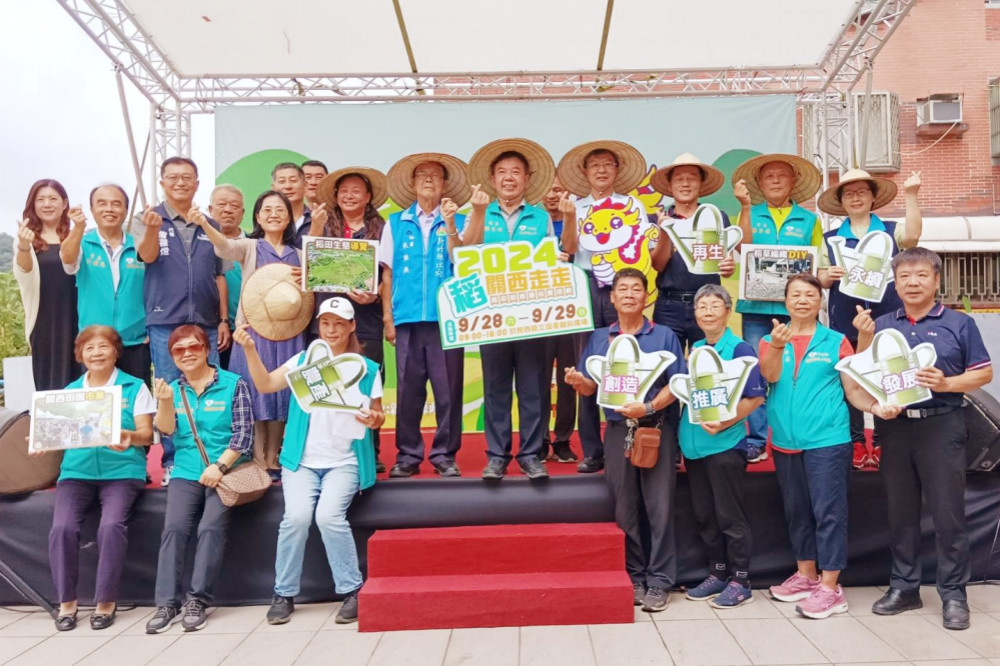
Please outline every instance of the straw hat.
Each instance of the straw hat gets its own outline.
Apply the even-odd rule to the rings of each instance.
[[[532,205],[541,200],[550,189],[555,176],[555,167],[553,159],[546,149],[534,141],[521,138],[506,138],[491,142],[480,148],[469,161],[469,176],[471,184],[480,184],[483,190],[493,197],[497,194],[492,183],[490,165],[498,155],[508,151],[515,151],[522,154],[528,160],[529,172],[531,177],[523,197]]]
[[[274,263],[259,268],[249,277],[243,288],[240,302],[244,316],[255,332],[267,339],[275,341],[287,340],[302,332],[312,319],[314,298],[312,293],[301,291],[299,282],[291,278],[292,266],[280,263]]]
[[[845,172],[837,184],[827,189],[819,196],[817,205],[823,212],[835,215],[842,216],[847,214],[840,200],[839,193],[842,186],[853,182],[866,181],[874,184],[873,190],[875,194],[871,209],[873,211],[886,205],[896,197],[899,188],[893,181],[886,178],[872,176],[867,172],[861,169],[852,169]]]
[[[470,199],[471,193],[467,175],[468,167],[462,160],[447,154],[431,152],[425,152],[407,156],[399,160],[388,170],[387,185],[389,197],[401,208],[408,208],[417,198],[413,185],[412,175],[417,166],[426,162],[435,162],[441,164],[447,172],[448,177],[444,184],[442,198],[449,198],[461,207]]]
[[[336,183],[343,177],[349,175],[359,175],[364,177],[371,186],[371,203],[376,210],[384,204],[387,198],[386,176],[381,172],[373,168],[353,166],[355,167],[346,167],[333,172],[324,177],[317,188],[316,199],[320,202],[326,204],[327,209],[332,209],[336,203],[335,190]]]
[[[594,150],[599,149],[607,150],[617,155],[619,166],[618,175],[614,183],[614,192],[621,194],[625,194],[635,189],[646,175],[646,162],[640,152],[632,146],[623,142],[612,140],[601,140],[584,143],[572,149],[560,160],[557,171],[560,181],[566,189],[578,196],[587,196],[592,191],[583,171],[585,157]]]
[[[683,153],[674,160],[670,165],[657,169],[650,179],[650,183],[655,190],[668,196],[673,196],[670,184],[670,177],[674,168],[681,166],[696,166],[703,172],[703,180],[698,196],[707,196],[719,190],[725,182],[725,175],[717,168],[700,161],[697,157],[690,153]]]
[[[732,181],[734,185],[740,180],[745,180],[753,204],[760,204],[765,198],[758,182],[759,171],[767,164],[774,162],[783,162],[791,166],[798,177],[789,198],[797,204],[806,201],[813,197],[822,184],[822,177],[818,169],[809,161],[799,156],[787,154],[766,154],[754,157],[744,162],[736,168],[732,176]]]

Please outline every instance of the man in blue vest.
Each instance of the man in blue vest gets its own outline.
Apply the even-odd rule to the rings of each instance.
[[[222,184],[215,187],[210,196],[209,217],[217,222],[224,236],[234,239],[246,237],[241,228],[244,212],[244,199],[242,191],[233,185]],[[240,298],[242,281],[242,267],[238,262],[222,259],[222,267],[228,290],[227,311],[230,331],[235,331],[235,318]],[[223,369],[228,369],[232,345],[220,351],[220,364]]]
[[[98,228],[85,233],[86,219],[76,221],[70,233],[60,246],[60,254],[66,273],[77,277],[79,331],[95,324],[112,326],[122,338],[123,351],[116,364],[124,372],[151,384],[151,363],[143,298],[145,267],[138,259],[132,236],[124,233],[122,225],[128,210],[128,197],[123,188],[112,183],[94,188],[90,195],[91,212]]]
[[[483,146],[470,160],[470,179],[476,182],[472,196],[472,210],[461,242],[468,245],[527,241],[536,246],[547,236],[555,236],[551,220],[545,209],[531,203],[539,201],[547,191],[555,173],[554,163],[546,150],[536,143],[525,139],[502,139]],[[541,414],[545,345],[535,339],[496,342],[480,345],[483,372],[485,429],[488,462],[482,474],[483,479],[502,479],[512,457],[512,383],[517,387],[520,442],[517,461],[526,476],[533,479],[549,476],[544,463],[540,458],[545,430]],[[490,203],[490,194],[497,198]]]
[[[164,201],[155,207],[149,207],[132,221],[138,256],[146,266],[144,292],[147,331],[155,376],[171,383],[181,376],[170,354],[167,341],[174,329],[183,324],[196,324],[204,330],[209,340],[209,363],[219,366],[219,350],[229,347],[231,334],[228,321],[228,291],[220,260],[215,254],[213,246],[198,225],[190,221],[194,198],[199,184],[197,168],[193,161],[184,157],[170,157],[162,163],[160,184],[164,192]],[[173,463],[173,444],[168,436],[161,439],[163,447],[164,486],[168,482]]]
[[[822,178],[818,170],[811,162],[795,155],[779,154],[765,154],[749,159],[736,168],[733,174],[734,194],[741,205],[739,224],[744,233],[743,244],[813,246],[821,253],[824,244],[823,229],[820,219],[816,214],[803,208],[798,204],[812,198],[821,186]],[[761,338],[771,333],[774,319],[786,324],[789,319],[783,302],[770,302],[739,300],[736,309],[742,316],[743,339],[757,350]],[[766,459],[767,424],[766,403],[751,414],[748,420],[748,462],[756,462]]]
[[[405,157],[392,166],[387,175],[389,197],[404,210],[391,215],[382,233],[378,258],[383,268],[383,299],[390,299],[391,306],[384,315],[385,339],[396,346],[396,431],[397,461],[390,471],[390,477],[404,478],[417,473],[426,453],[420,427],[427,398],[426,384],[430,381],[434,398],[436,429],[428,457],[436,472],[445,478],[461,476],[455,458],[461,444],[464,351],[460,349],[443,350],[438,325],[437,290],[453,271],[451,251],[460,244],[458,237],[466,217],[456,212],[460,203],[468,201],[467,164],[452,156],[439,153],[420,153]]]

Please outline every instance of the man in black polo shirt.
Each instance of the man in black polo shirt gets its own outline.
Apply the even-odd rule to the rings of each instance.
[[[882,443],[881,471],[886,487],[890,544],[893,561],[889,591],[872,606],[874,614],[889,615],[922,607],[920,596],[921,564],[919,557],[921,497],[925,496],[933,519],[937,554],[937,588],[943,602],[943,622],[945,629],[966,630],[970,625],[966,586],[970,574],[968,538],[965,531],[966,427],[962,406],[964,394],[991,382],[993,374],[990,358],[973,318],[943,306],[935,299],[939,289],[941,260],[935,253],[920,247],[901,252],[892,261],[896,289],[905,307],[871,321],[870,311],[858,309],[855,325],[859,331],[858,351],[868,348],[875,332],[892,328],[904,334],[911,348],[926,341],[936,348],[937,359],[933,367],[916,372],[916,382],[932,390],[932,398],[903,410],[894,420],[874,420]]]

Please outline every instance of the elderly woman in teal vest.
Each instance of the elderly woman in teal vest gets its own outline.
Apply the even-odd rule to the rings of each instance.
[[[552,222],[544,208],[534,205],[546,194],[555,174],[554,162],[547,151],[535,142],[524,139],[502,139],[483,146],[470,160],[470,178],[475,185],[472,200],[473,209],[461,238],[466,245],[527,241],[536,247],[545,237],[555,237]],[[547,374],[544,367],[544,346],[536,340],[523,340],[494,342],[480,346],[483,374],[485,428],[488,462],[482,474],[483,479],[502,479],[512,457],[512,383],[517,390],[520,439],[520,447],[516,457],[521,470],[530,478],[543,478],[548,476],[545,464],[540,459],[548,416],[541,413],[541,391],[551,382],[551,371]]]
[[[254,416],[248,387],[240,376],[209,364],[210,344],[204,329],[188,323],[177,328],[168,337],[168,349],[182,376],[168,385],[161,377],[155,379],[154,394],[158,404],[154,424],[160,433],[173,436],[176,452],[172,478],[167,490],[167,502],[158,560],[154,597],[157,610],[146,626],[146,634],[162,633],[180,619],[185,632],[200,630],[207,625],[206,606],[212,601],[214,584],[222,572],[230,509],[222,503],[215,489],[224,474],[252,453]],[[197,536],[193,569],[189,584],[183,581],[189,539],[197,524]],[[208,460],[207,465],[195,438],[201,439]]]
[[[310,527],[314,519],[321,534],[337,593],[346,596],[336,617],[337,624],[357,621],[359,591],[363,583],[353,534],[346,513],[357,493],[372,486],[376,475],[372,432],[384,423],[381,400],[382,386],[378,363],[364,358],[366,370],[359,383],[360,392],[370,400],[369,406],[353,414],[347,411],[318,408],[311,413],[304,412],[293,397],[289,405],[289,419],[279,461],[282,467],[282,487],[285,509],[279,528],[275,569],[276,576],[273,600],[266,617],[269,624],[287,624],[294,609],[294,597],[299,593],[305,547]],[[319,338],[327,343],[335,357],[346,353],[363,354],[356,332],[355,311],[350,301],[341,296],[322,302],[317,315],[320,324]],[[258,390],[265,393],[287,388],[286,375],[308,362],[306,352],[297,354],[269,373],[256,352],[253,340],[241,326],[233,337],[244,348],[251,376]],[[363,427],[363,436],[353,436],[359,422]]]
[[[139,379],[115,368],[122,349],[122,339],[112,327],[92,324],[80,332],[75,343],[75,359],[85,365],[86,373],[65,388],[72,389],[120,386],[122,393],[121,438],[118,444],[67,450],[64,454],[56,490],[54,514],[49,539],[49,561],[60,604],[55,625],[60,632],[75,629],[77,614],[77,591],[81,525],[90,507],[97,501],[100,506],[100,521],[97,532],[98,558],[95,599],[96,607],[90,618],[91,629],[102,630],[114,623],[119,585],[128,542],[127,525],[132,508],[144,485],[146,476],[145,447],[151,443],[153,431],[152,415],[157,410],[148,387]]]
[[[706,284],[699,288],[693,299],[694,317],[705,338],[692,344],[692,355],[700,348],[711,347],[724,362],[751,358],[755,364],[746,372],[745,382],[737,403],[735,416],[725,421],[690,422],[688,405],[683,408],[677,434],[688,474],[694,516],[709,558],[709,576],[697,586],[686,591],[687,599],[709,602],[716,608],[728,609],[753,601],[750,585],[749,573],[752,545],[750,524],[744,508],[743,489],[747,462],[745,418],[764,402],[767,388],[761,376],[754,349],[727,328],[732,309],[731,295],[719,284]],[[693,379],[700,373],[691,356],[688,369]]]
[[[837,578],[847,564],[847,489],[852,456],[846,398],[858,409],[869,410],[884,419],[896,415],[898,408],[873,405],[871,396],[834,367],[840,360],[854,353],[847,338],[816,321],[821,305],[821,283],[811,273],[802,273],[789,278],[784,299],[791,321],[787,324],[773,318],[772,331],[760,343],[761,374],[769,384],[768,403],[776,474],[780,488],[797,569],[784,583],[769,588],[772,597],[783,602],[799,602],[795,610],[806,617],[819,619],[847,611],[848,605]]]
[[[741,206],[738,222],[744,235],[743,244],[813,246],[820,250],[824,244],[822,223],[816,214],[801,207],[800,203],[810,200],[819,189],[822,179],[818,170],[811,162],[795,155],[769,154],[754,157],[737,167],[733,174],[734,194]],[[770,332],[772,318],[787,323],[788,314],[783,303],[739,300],[736,309],[742,316],[743,338],[755,349],[763,336]],[[767,406],[763,405],[750,415],[748,440],[751,463],[766,459],[767,427]]]

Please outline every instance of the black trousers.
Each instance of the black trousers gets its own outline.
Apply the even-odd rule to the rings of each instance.
[[[601,409],[597,404],[596,393],[589,396],[579,395],[577,422],[582,451],[585,458],[602,459],[605,455],[604,447],[601,437],[600,423]],[[589,279],[595,329],[609,326],[617,321],[617,313],[610,301],[610,287],[598,287],[596,278],[591,275]],[[577,340],[577,358],[582,353],[590,336],[580,336]]]
[[[616,524],[626,533],[626,571],[633,582],[668,590],[674,586],[677,566],[673,503],[676,484],[676,424],[666,419],[661,430],[661,443],[657,464],[651,468],[636,468],[624,455],[625,439],[628,428],[624,421],[609,421],[606,428],[604,445],[606,456],[605,476],[613,497]]]
[[[121,358],[118,359],[116,365],[124,372],[140,379],[148,386],[152,387],[152,367],[150,349],[148,343],[142,343],[138,345],[124,346]]]
[[[553,441],[568,443],[576,425],[577,403],[577,392],[565,382],[565,367],[576,367],[581,346],[580,337],[585,345],[590,333],[575,333],[548,337],[544,339],[545,355],[543,360],[542,391],[542,417],[545,434],[543,449]],[[550,433],[549,428],[551,409],[551,370],[554,363],[557,388],[556,413],[554,427]]]
[[[384,387],[385,375],[384,352],[383,340],[381,337],[377,339],[360,339],[363,351],[363,355],[379,365],[379,369],[380,377]],[[380,428],[373,431],[373,439],[374,449],[377,459],[381,449]]]
[[[932,519],[936,538],[937,588],[942,600],[966,600],[966,585],[970,577],[969,544],[965,529],[966,429],[963,408],[949,413],[922,419],[909,419],[901,417],[888,421],[876,419],[876,428],[880,435],[882,449],[881,472],[886,489],[891,553],[893,560],[890,586],[903,591],[917,590],[921,580],[920,541],[921,498],[925,500]]]
[[[749,570],[752,547],[750,523],[744,508],[744,483],[748,459],[743,451],[734,449],[697,459],[689,459],[685,461],[690,487],[693,511],[698,527],[699,535],[707,550],[711,572],[724,579],[725,572],[745,578]]]

